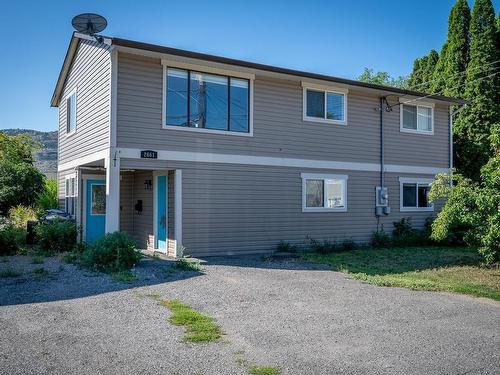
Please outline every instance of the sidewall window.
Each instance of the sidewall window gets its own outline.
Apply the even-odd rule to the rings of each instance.
[[[303,91],[303,121],[322,122],[346,125],[347,92],[340,89],[338,91],[313,87],[304,86]]]
[[[430,179],[406,178],[403,177],[399,179],[400,183],[400,211],[434,211],[434,206],[428,200],[428,194],[431,188],[432,180]]]
[[[77,124],[77,96],[76,91],[74,91],[68,95],[66,99],[66,133],[69,134],[76,132]]]
[[[417,133],[428,134],[433,134],[434,128],[434,109],[432,106],[422,105],[405,104],[401,104],[400,117],[400,130],[403,132]]]
[[[314,174],[306,173],[301,173],[302,183],[302,212],[330,211],[347,212],[347,175]]]

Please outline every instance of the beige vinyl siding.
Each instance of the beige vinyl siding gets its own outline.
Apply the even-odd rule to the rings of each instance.
[[[59,107],[59,145],[58,160],[60,164],[82,157],[107,148],[109,144],[110,100],[111,70],[111,62],[109,46],[86,40],[80,40],[77,52],[63,90]],[[66,131],[66,96],[76,89],[77,93],[77,129],[75,134],[67,136]]]
[[[377,227],[377,220],[374,215],[375,203],[375,188],[379,183],[379,174],[375,172],[363,172],[271,167],[202,163],[170,162],[123,159],[121,165],[130,168],[182,169],[183,219],[183,244],[189,253],[196,256],[226,254],[238,254],[273,251],[281,240],[302,244],[307,243],[307,236],[318,239],[339,240],[349,238],[359,242],[366,242]],[[303,172],[348,174],[347,189],[347,212],[302,212],[302,181],[301,176]],[[399,177],[406,175],[390,173],[385,177],[389,188],[391,215],[380,218],[380,222],[389,234],[393,228],[392,223],[404,217],[411,217],[415,228],[422,228],[426,218],[434,214],[433,212],[399,212]],[[431,178],[422,174],[422,178]]]
[[[120,231],[124,231],[132,235],[134,227],[135,206],[134,197],[134,184],[135,174],[132,172],[122,172],[120,182]]]
[[[378,104],[378,96],[350,89],[347,99],[347,125],[343,125],[303,121],[302,88],[298,82],[265,78],[257,74],[254,84],[254,137],[248,137],[190,132],[162,129],[162,68],[160,60],[135,55],[119,53],[118,58],[118,118],[117,141],[119,147],[161,150],[176,150],[310,159],[378,163],[380,155],[380,134]],[[448,167],[448,114],[446,105],[435,105],[435,136],[425,136],[399,132],[399,106],[389,113],[385,113],[386,163],[434,167]]]

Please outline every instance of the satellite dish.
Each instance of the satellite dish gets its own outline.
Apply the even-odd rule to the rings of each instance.
[[[97,14],[91,13],[84,13],[74,17],[72,20],[72,25],[76,31],[84,34],[93,36],[98,33],[104,30],[107,26],[107,20],[103,17]]]

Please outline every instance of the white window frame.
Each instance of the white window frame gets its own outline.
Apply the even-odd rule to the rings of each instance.
[[[400,98],[400,132],[427,135],[434,135],[434,103],[427,102],[413,101],[407,98]],[[417,117],[418,115],[418,109],[419,107],[431,109],[431,131],[426,130],[412,129],[405,128],[403,125],[403,107],[404,105],[416,107],[417,109]],[[418,128],[418,123],[417,125]],[[418,122],[418,118],[417,121]]]
[[[301,173],[302,183],[302,212],[347,212],[347,185],[348,175],[330,174]],[[344,200],[344,207],[327,207],[327,195],[325,189],[323,195],[324,203],[323,201],[324,207],[307,207],[306,204],[307,200],[306,193],[306,181],[311,179],[318,180],[323,180],[324,187],[327,180],[343,180],[343,187],[342,192]]]
[[[347,106],[348,94],[349,90],[346,88],[328,86],[302,82],[303,92],[303,121],[308,122],[313,122],[333,124],[343,125],[347,125]],[[324,118],[320,118],[307,116],[307,90],[310,90],[324,92],[325,107],[325,111]],[[344,100],[343,102],[344,120],[335,120],[326,118],[327,108],[327,94],[329,93],[343,95]]]
[[[75,88],[69,92],[65,98],[66,114],[64,121],[65,131],[66,138],[67,137],[74,135],[77,131],[78,126],[77,125],[78,114],[77,113],[77,100],[78,102],[77,88]],[[67,122],[68,116],[68,109],[67,102],[69,98],[74,95],[75,97],[75,106],[74,111],[75,123],[75,129],[68,132],[68,126]]]
[[[403,207],[403,184],[416,184],[416,203],[418,206],[418,189],[419,185],[424,185],[430,187],[433,182],[433,179],[418,178],[402,177],[399,178],[400,186],[400,212],[434,212],[434,206],[433,202],[429,207]]]
[[[72,198],[74,200],[73,213],[70,213],[72,218],[75,218],[77,209],[78,186],[78,182],[76,177],[76,173],[72,173],[65,176],[64,194],[65,198],[65,211],[69,213],[68,208],[68,198]],[[71,187],[71,183],[73,183],[73,193],[71,196],[71,189],[68,189],[68,184],[69,183]],[[69,190],[70,195],[68,195],[68,190]],[[70,181],[73,180],[73,182]]]
[[[163,72],[162,77],[162,128],[168,130],[183,131],[203,133],[223,135],[230,135],[248,137],[253,137],[253,123],[254,101],[254,85],[255,75],[250,73],[242,72],[202,65],[162,59]],[[239,132],[227,130],[223,130],[200,128],[187,127],[171,125],[166,125],[166,99],[167,81],[166,76],[168,68],[188,70],[198,72],[225,76],[229,77],[245,79],[249,81],[249,132]]]

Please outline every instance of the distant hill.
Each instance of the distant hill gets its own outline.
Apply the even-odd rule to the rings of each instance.
[[[46,175],[49,177],[56,177],[57,169],[57,151],[58,131],[47,132],[25,129],[2,129],[0,131],[9,135],[30,134],[34,140],[40,143],[42,148],[41,151],[35,154],[36,164],[39,169]]]

